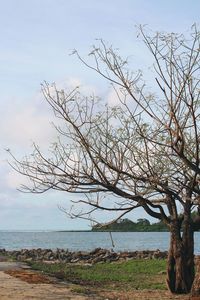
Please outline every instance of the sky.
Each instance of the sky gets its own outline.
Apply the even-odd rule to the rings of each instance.
[[[61,192],[50,192],[40,195],[24,194],[17,190],[20,184],[26,181],[10,168],[7,162],[9,157],[5,149],[9,149],[20,158],[31,152],[31,146],[34,141],[46,149],[51,142],[57,137],[51,123],[54,117],[50,109],[41,94],[41,84],[45,81],[50,83],[55,82],[59,86],[71,87],[78,84],[88,93],[92,91],[109,97],[108,83],[81,64],[76,57],[69,54],[76,48],[83,57],[87,57],[92,45],[98,42],[95,40],[101,38],[108,43],[119,49],[121,56],[131,56],[131,67],[136,69],[149,66],[150,60],[144,45],[138,40],[136,26],[147,24],[150,29],[154,31],[176,32],[187,34],[193,22],[199,24],[199,18],[200,4],[199,0],[170,0],[166,1],[154,0],[66,0],[0,0],[0,116],[0,230],[67,230],[90,229],[90,223],[79,219],[69,219],[58,207],[70,208],[70,199],[76,199],[76,196]],[[143,211],[139,210],[130,216],[134,220],[146,216]],[[99,219],[104,220],[102,213]]]

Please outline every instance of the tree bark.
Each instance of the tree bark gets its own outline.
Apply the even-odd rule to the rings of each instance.
[[[170,231],[170,247],[168,255],[167,270],[167,284],[169,289],[172,293],[183,294],[190,293],[194,279],[194,238],[193,240],[194,233],[190,222],[183,222],[183,231],[181,237],[181,230],[180,225],[176,223],[171,224]]]

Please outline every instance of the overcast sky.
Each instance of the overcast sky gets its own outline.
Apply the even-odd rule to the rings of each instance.
[[[0,0],[0,116],[0,230],[65,229],[89,229],[89,223],[78,220],[70,220],[59,210],[58,206],[70,207],[69,201],[73,197],[65,193],[51,192],[47,194],[39,195],[23,194],[15,190],[24,180],[9,167],[6,161],[8,157],[4,148],[10,148],[19,158],[31,152],[31,142],[35,141],[43,147],[47,147],[50,142],[54,140],[55,136],[51,123],[53,116],[48,106],[43,99],[40,92],[40,85],[43,81],[54,82],[61,86],[72,86],[77,83],[84,87],[88,93],[93,90],[109,97],[108,84],[88,70],[74,57],[69,55],[73,48],[77,48],[82,55],[86,55],[97,38],[101,38],[119,49],[120,53],[125,56],[130,55],[132,66],[136,68],[144,66],[148,67],[150,63],[148,55],[144,46],[136,37],[135,25],[146,24],[154,31],[162,31],[187,33],[194,22],[199,23],[200,0],[171,0],[165,1],[153,0],[36,0]],[[142,217],[146,217],[142,211],[136,211],[131,217],[135,219]]]

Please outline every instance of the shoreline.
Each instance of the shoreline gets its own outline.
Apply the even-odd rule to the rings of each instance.
[[[50,249],[41,248],[29,249],[11,250],[7,250],[4,248],[0,248],[0,257],[7,257],[19,262],[46,262],[50,263],[81,264],[90,264],[92,265],[101,262],[108,262],[108,263],[121,261],[136,260],[143,260],[150,259],[148,260],[159,259],[166,260],[168,256],[168,251],[162,251],[158,249],[154,250],[147,250],[125,251],[117,251],[106,249],[100,248],[96,248],[91,251],[70,251],[66,249],[57,248],[56,250]],[[200,254],[194,254],[195,261],[198,260],[200,261]]]
[[[4,249],[0,249],[0,255],[11,257],[19,261],[46,261],[70,263],[91,263],[91,264],[99,262],[108,262],[124,260],[137,259],[166,259],[168,252],[166,251],[160,251],[159,249],[153,250],[146,250],[126,251],[122,251],[116,252],[112,250],[97,248],[91,251],[71,251],[57,248],[56,250],[39,248],[35,249],[8,250]]]
[[[115,230],[52,230],[48,229],[50,230],[0,230],[0,233],[77,233],[99,233],[167,233],[169,234],[170,232],[166,230],[154,231],[156,230],[146,230],[148,231],[140,230],[135,231]],[[193,233],[198,234],[200,234],[200,230]]]
[[[167,252],[162,252],[158,250],[152,251],[148,251],[120,252],[122,256],[119,260],[120,264],[110,264],[107,255],[116,253],[105,249],[97,248],[90,252],[66,252],[76,255],[82,255],[86,254],[95,256],[102,259],[100,261],[84,262],[74,260],[69,266],[64,260],[39,260],[36,262],[30,258],[24,261],[31,268],[18,270],[14,268],[5,272],[0,271],[1,279],[1,287],[0,298],[7,300],[11,299],[16,300],[26,299],[31,296],[34,297],[37,295],[38,299],[49,300],[53,294],[53,299],[63,299],[68,295],[70,299],[83,300],[88,299],[130,300],[161,299],[174,299],[173,295],[166,289],[155,287],[155,279],[158,285],[164,282],[165,272],[163,266],[165,257],[158,257],[162,254],[167,254]],[[138,290],[137,279],[133,286],[128,282],[120,282],[114,278],[109,278],[106,283],[102,280],[95,283],[94,276],[94,271],[97,267],[101,269],[101,262],[108,262],[102,266],[110,266],[110,273],[115,274],[115,266],[123,266],[125,260],[125,265],[131,265],[134,261],[133,276],[136,272],[138,261],[140,258],[143,265],[144,274],[148,274],[148,268],[144,268],[150,264],[153,271],[153,275],[148,275],[148,280],[141,276],[140,282],[147,281],[145,284],[149,284],[149,288],[140,286]],[[71,278],[77,268],[86,268],[87,274],[89,272],[92,276],[90,280],[86,277],[81,278],[75,276]],[[33,253],[38,254],[44,251],[51,252],[49,249],[44,250],[39,248],[30,250],[24,249],[16,252],[26,255]],[[176,295],[176,299],[191,299],[189,295]],[[0,248],[0,254],[11,254],[11,252]],[[65,275],[63,267],[66,264],[69,271]],[[158,265],[158,260],[162,268],[157,269],[152,266]],[[159,255],[150,258],[148,255],[153,253]],[[63,249],[57,249],[57,254],[62,253]],[[23,257],[18,256],[17,263],[18,264]],[[4,257],[9,260],[14,257]],[[123,275],[126,269],[121,269]],[[148,282],[149,278],[152,278],[152,282]],[[55,262],[55,271],[52,269]],[[70,272],[70,277],[66,276]],[[56,268],[61,265],[60,269]],[[137,254],[139,256],[132,257]],[[6,294],[6,298],[2,297]],[[99,262],[100,264],[94,265]],[[49,268],[47,270],[45,266]]]
[[[100,262],[108,262],[125,261],[133,259],[166,259],[168,252],[166,251],[160,251],[159,249],[155,250],[129,251],[116,252],[112,250],[97,248],[91,251],[71,251],[63,249],[58,249],[54,250],[50,249],[44,249],[39,248],[35,249],[29,249],[13,250],[0,249],[0,255],[10,257],[18,261],[30,262],[35,261],[48,261],[54,263],[54,262],[61,263],[67,263],[94,264]]]

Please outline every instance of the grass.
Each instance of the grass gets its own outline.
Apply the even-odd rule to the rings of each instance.
[[[31,263],[33,269],[39,270],[70,282],[74,283],[78,283],[80,285],[96,286],[105,288],[126,289],[166,289],[165,280],[166,274],[163,274],[166,268],[166,260],[131,260],[126,262],[104,263],[100,263],[93,265],[86,265],[54,264],[48,264],[39,262],[35,262]]]

